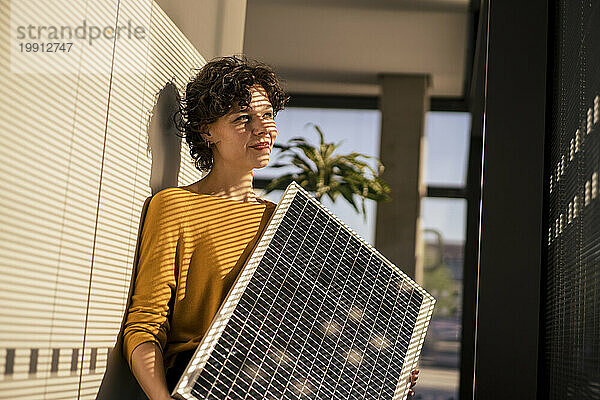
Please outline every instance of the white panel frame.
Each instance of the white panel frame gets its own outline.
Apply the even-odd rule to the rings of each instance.
[[[351,233],[364,246],[368,248],[378,257],[401,276],[403,284],[407,284],[423,295],[423,299],[412,334],[394,396],[393,400],[406,399],[410,388],[410,371],[416,367],[436,300],[412,279],[377,251],[372,245],[367,242],[299,185],[293,181],[286,189],[271,218],[263,234],[245,264],[223,303],[217,312],[206,333],[193,355],[190,362],[180,378],[171,395],[176,399],[197,400],[191,393],[194,382],[204,367],[231,317],[242,295],[246,289],[297,192],[302,192],[316,205]]]

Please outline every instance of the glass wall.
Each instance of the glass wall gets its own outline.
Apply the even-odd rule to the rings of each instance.
[[[444,400],[457,399],[459,376],[459,363],[461,330],[463,261],[467,204],[465,199],[452,197],[457,189],[464,189],[466,182],[469,137],[471,121],[470,113],[433,111],[426,114],[425,143],[425,156],[423,178],[427,186],[447,189],[448,197],[424,197],[421,203],[421,228],[424,258],[423,263],[423,285],[437,300],[436,306],[423,349],[419,365],[421,371],[415,399],[426,400]],[[311,124],[318,124],[324,133],[326,143],[344,141],[337,152],[344,154],[356,151],[362,154],[379,157],[381,115],[379,110],[304,108],[289,107],[279,113],[276,119],[278,134],[276,142],[283,144],[293,137],[301,136],[316,145],[319,139],[318,134]],[[367,219],[363,220],[344,199],[340,198],[334,203],[325,198],[323,204],[339,217],[369,243],[374,244],[376,202],[366,201]],[[296,168],[267,168],[255,171],[255,178],[271,179]],[[264,196],[278,203],[283,192],[276,191]],[[271,164],[276,162],[279,153],[276,149],[271,156]],[[444,196],[444,190],[436,190],[438,196]]]
[[[427,113],[425,136],[426,144],[424,180],[427,185],[460,188],[465,188],[466,182],[468,151],[471,120],[469,113],[459,112],[448,112],[434,111]]]
[[[288,107],[276,116],[277,133],[276,143],[285,144],[293,137],[303,137],[312,144],[317,146],[319,142],[319,136],[312,124],[318,125],[322,131],[326,142],[342,143],[334,154],[348,154],[354,152],[358,152],[365,155],[379,157],[381,115],[379,110],[324,109],[320,108],[302,108]],[[352,207],[346,200],[339,196],[334,203],[327,196],[321,200],[323,204],[352,228],[355,232],[369,243],[374,244],[376,202],[367,200],[365,206],[367,215],[366,222]],[[261,170],[255,170],[255,178],[271,179],[285,173],[298,170],[294,167],[271,168],[267,167]],[[283,193],[276,190],[265,197],[277,203]],[[274,164],[278,158],[280,152],[276,148],[271,155],[269,164]],[[376,164],[369,159],[368,163],[375,169]]]
[[[427,336],[422,351],[420,362],[421,372],[415,398],[422,400],[456,400],[458,396],[462,303],[462,290],[467,201],[462,198],[438,197],[424,197],[421,202],[421,229],[424,256],[423,265],[423,285],[437,300]],[[428,187],[447,188],[449,195],[455,189],[464,189],[466,182],[469,137],[471,121],[469,113],[455,112],[429,112],[426,117],[424,179]],[[437,190],[438,195],[444,196],[444,190]]]

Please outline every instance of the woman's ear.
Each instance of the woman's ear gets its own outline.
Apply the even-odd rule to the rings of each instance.
[[[210,133],[206,132],[201,132],[203,133],[200,133],[201,138],[205,141],[211,140],[210,139],[210,135],[211,137]]]
[[[202,139],[206,141],[210,140],[210,137],[211,135],[209,131],[209,125],[207,124],[202,124],[200,127],[200,135]]]

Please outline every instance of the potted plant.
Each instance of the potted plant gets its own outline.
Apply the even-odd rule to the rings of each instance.
[[[319,146],[314,146],[301,137],[292,138],[286,145],[275,144],[274,147],[282,150],[276,163],[270,167],[277,168],[293,165],[300,169],[296,172],[285,174],[271,181],[265,188],[265,193],[284,187],[295,181],[307,191],[314,193],[316,199],[320,201],[323,196],[328,196],[333,202],[340,195],[351,204],[358,214],[362,213],[366,221],[365,198],[377,201],[391,201],[389,186],[380,176],[384,169],[383,164],[376,158],[355,152],[345,155],[334,154],[334,152],[342,143],[325,143],[323,132],[318,125],[311,124],[319,134],[320,142]],[[376,172],[367,162],[360,159],[374,159],[378,167]],[[354,195],[358,195],[361,200],[361,208],[359,209],[355,201]],[[280,161],[285,158],[289,158],[284,162]]]

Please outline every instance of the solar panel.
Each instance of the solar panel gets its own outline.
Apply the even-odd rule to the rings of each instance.
[[[434,298],[385,258],[294,181],[286,190],[261,237],[208,329],[172,394],[177,399],[404,399],[408,395],[410,371],[415,368],[434,306]]]

